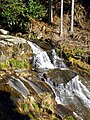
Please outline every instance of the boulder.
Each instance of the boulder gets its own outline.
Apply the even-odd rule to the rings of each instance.
[[[27,57],[28,58],[30,58],[31,54],[31,47],[30,47],[25,39],[21,38],[8,35],[4,35],[0,34],[0,62],[3,61],[4,61],[10,58],[14,58],[19,57],[19,59],[21,55],[22,56],[24,54],[28,54]]]
[[[0,34],[6,35],[9,34],[9,31],[3,30],[5,29],[0,29]]]

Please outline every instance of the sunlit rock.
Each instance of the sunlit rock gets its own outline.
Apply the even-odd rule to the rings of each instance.
[[[6,35],[9,34],[9,31],[3,30],[5,29],[0,29],[0,34]]]

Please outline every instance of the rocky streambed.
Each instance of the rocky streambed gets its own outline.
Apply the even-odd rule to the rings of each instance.
[[[90,87],[89,78],[90,78],[88,73],[87,81],[86,82],[84,78],[82,81],[86,87],[83,86],[77,79],[76,77],[74,80],[74,77],[81,73],[78,69],[79,72],[74,72],[68,68],[67,67],[64,62],[62,58],[61,60],[52,49],[51,53],[52,59],[51,61],[48,55],[45,51],[44,51],[38,46],[22,38],[12,36],[8,35],[2,35],[1,33],[0,38],[0,99],[1,97],[0,106],[0,119],[3,120],[7,118],[7,120],[15,119],[17,114],[17,120],[30,120],[28,119],[35,120],[59,120],[57,119],[63,120],[61,119],[72,120],[77,119],[77,120],[81,119],[85,120],[85,119],[89,120],[90,115],[86,113],[87,109],[89,112],[89,108],[86,109],[81,104],[86,101],[82,99],[82,95],[79,98],[78,92],[82,91],[83,91],[85,97],[87,96],[86,100],[89,102],[90,101],[89,94]],[[70,99],[74,96],[74,98],[68,105],[67,102],[68,100],[68,104]],[[82,108],[78,109],[78,105],[82,106],[80,107]],[[79,99],[81,99],[82,103],[79,102]],[[78,112],[73,114],[74,110],[76,112]],[[82,109],[85,109],[83,112],[82,113]],[[75,99],[75,104],[73,104],[73,103]],[[87,71],[86,73],[85,71],[86,75],[87,77]],[[58,101],[59,99],[59,103],[58,105]],[[87,104],[86,106],[88,106],[88,102]],[[82,74],[81,79],[83,76]],[[69,81],[72,80],[72,82]],[[77,113],[80,112],[79,113],[79,115]],[[85,88],[87,87],[88,89]]]

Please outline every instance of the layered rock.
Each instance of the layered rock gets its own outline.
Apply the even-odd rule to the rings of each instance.
[[[12,36],[8,35],[0,35],[0,61],[3,61],[13,57],[16,58],[14,57],[19,57],[23,54],[31,54],[31,49],[26,40],[22,38]]]

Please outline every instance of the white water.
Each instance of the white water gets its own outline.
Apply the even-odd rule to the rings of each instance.
[[[52,59],[52,64],[51,61],[47,53],[45,52],[47,51],[44,51],[37,45],[36,44],[29,41],[28,42],[28,43],[31,47],[34,54],[34,55],[33,59],[34,57],[33,62],[35,68],[50,69],[52,69],[59,68],[63,70],[67,69],[67,68],[64,62],[63,63],[63,59],[58,57],[56,54],[55,50],[54,49],[50,52],[53,52],[51,53]]]
[[[76,97],[80,99],[82,104],[87,108],[90,108],[90,93],[88,89],[83,85],[79,79],[79,75],[78,75],[75,77],[65,85],[63,84],[60,85],[58,91],[59,89],[59,94],[61,102],[65,104],[69,104],[67,103],[69,100],[74,101],[74,98],[72,97]]]
[[[62,58],[61,58],[58,56],[57,55],[54,49],[52,49],[51,52],[53,64],[56,68],[66,68],[66,66],[64,62],[63,63],[64,59]]]
[[[78,120],[84,120],[78,115],[76,114],[78,113],[73,112],[74,117]]]
[[[58,95],[63,97],[60,97],[61,101],[61,102],[65,100],[65,93],[66,95],[66,96],[71,97],[73,100],[73,97],[74,95],[79,97],[82,101],[85,106],[85,107],[89,107],[90,109],[90,93],[88,89],[83,85],[79,79],[79,75],[78,75],[71,80],[65,85],[66,84],[60,84],[58,89],[57,87],[59,93],[60,94]],[[47,53],[44,51],[37,45],[36,44],[29,41],[28,42],[28,43],[31,47],[33,51],[34,55],[35,53],[34,58],[34,64],[36,68],[45,68],[50,69],[61,68],[61,71],[63,67],[63,69],[67,69],[70,70],[66,67],[65,63],[64,63],[62,58],[59,58],[59,56],[57,56],[55,50],[53,49],[52,51],[51,49],[52,64],[51,61]],[[52,84],[50,83],[49,83],[50,85]],[[52,86],[53,88],[53,85]]]
[[[28,42],[28,43],[31,47],[33,51],[34,55],[33,63],[35,68],[43,68],[48,69],[46,68],[50,69],[54,69],[55,68],[51,62],[49,58],[49,57],[45,51],[44,51],[38,46],[36,44],[29,41]]]
[[[50,69],[54,69],[55,68],[51,62],[46,52],[44,51],[45,52],[40,52],[40,53],[35,55],[34,58],[33,64],[35,65],[35,68],[44,68],[48,69],[46,68]]]
[[[56,99],[57,104],[62,104],[60,100],[55,91],[55,90],[49,82],[45,81],[52,89],[55,96],[55,101]]]
[[[29,45],[30,45],[32,49],[34,54],[40,54],[38,53],[43,52],[43,50],[37,45],[36,44],[29,41],[27,41]]]
[[[83,113],[84,109],[87,108],[85,109],[90,109],[90,93],[88,89],[83,85],[79,78],[79,75],[76,75],[75,77],[71,79],[68,83],[63,83],[58,85],[60,86],[57,87],[53,86],[52,81],[45,80],[45,81],[52,89],[55,95],[55,99],[57,103],[58,104],[71,105],[72,105],[77,108],[77,113],[79,109],[79,112],[82,112],[81,115],[82,116],[84,116],[84,111]],[[28,43],[31,47],[33,51],[34,55],[34,61],[33,63],[35,68],[43,69],[47,68],[48,69],[53,69],[58,68],[62,70],[67,70],[68,69],[63,61],[63,59],[58,57],[56,54],[55,50],[51,50],[52,64],[51,61],[47,53],[40,48],[40,47],[33,43],[28,41]],[[74,112],[74,116],[75,116],[81,120],[82,118],[79,116]]]

